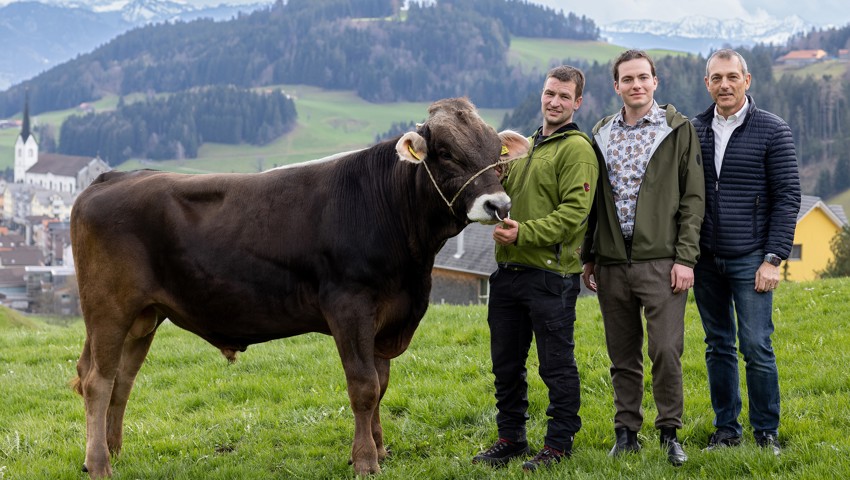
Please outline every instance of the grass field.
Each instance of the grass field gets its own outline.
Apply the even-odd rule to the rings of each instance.
[[[252,346],[231,366],[210,344],[167,323],[160,330],[138,378],[127,410],[123,452],[113,463],[116,479],[328,479],[355,477],[347,464],[354,426],[341,367],[331,338],[313,334]],[[709,453],[701,451],[712,431],[701,327],[692,301],[686,315],[686,352],[683,359],[685,398],[684,428],[679,433],[691,460],[678,470],[668,465],[652,423],[656,413],[650,392],[644,399],[646,421],[640,436],[643,452],[620,460],[606,457],[613,440],[613,403],[600,314],[594,297],[579,300],[576,333],[577,357],[582,383],[582,430],[577,434],[573,459],[532,476],[537,479],[817,479],[850,477],[850,401],[848,304],[850,280],[842,279],[782,285],[776,294],[774,347],[778,357],[782,393],[781,458],[756,447],[748,431],[742,447]],[[517,462],[497,471],[469,463],[472,456],[495,440],[495,413],[485,307],[431,306],[408,351],[394,361],[389,390],[381,406],[386,439],[394,454],[383,463],[381,479],[528,479]],[[0,324],[0,479],[83,479],[80,468],[84,455],[84,414],[82,401],[65,385],[73,376],[85,333],[80,321],[65,327],[12,322]],[[536,353],[533,349],[529,360],[530,404],[529,440],[538,449],[545,427],[546,392],[537,373]]]
[[[525,73],[530,73],[536,69],[541,75],[554,65],[560,64],[566,59],[574,61],[598,62],[603,64],[611,61],[628,48],[599,41],[585,41],[562,39],[551,39],[520,37],[512,37],[508,57],[511,64],[520,65]],[[656,57],[675,55],[688,55],[688,53],[668,50],[655,50],[647,50],[651,56]]]
[[[774,74],[777,78],[783,75],[793,75],[797,77],[806,77],[810,76],[818,79],[828,75],[837,80],[843,78],[844,74],[850,69],[850,62],[832,59],[819,62],[801,67],[782,65],[778,65],[774,67]]]

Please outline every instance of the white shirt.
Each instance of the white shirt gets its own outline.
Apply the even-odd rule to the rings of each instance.
[[[741,109],[727,118],[725,118],[719,114],[715,105],[714,118],[712,126],[715,137],[715,149],[714,162],[717,175],[719,179],[723,159],[727,145],[734,130],[742,124],[745,117],[749,104],[748,100],[745,96],[745,101]]]

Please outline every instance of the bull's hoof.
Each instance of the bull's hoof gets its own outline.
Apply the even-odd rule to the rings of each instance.
[[[376,462],[372,464],[360,464],[362,465],[355,464],[354,467],[355,473],[359,476],[377,474],[381,472],[380,466]]]
[[[388,457],[392,454],[392,452],[390,448],[386,448],[382,447],[378,449],[378,462],[382,461]]]
[[[84,473],[88,473],[88,469],[86,465],[84,463],[82,467],[82,472]]]

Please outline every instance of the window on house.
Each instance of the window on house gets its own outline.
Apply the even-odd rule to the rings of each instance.
[[[800,244],[794,244],[792,247],[788,260],[798,260],[796,261],[802,260],[802,245]]]

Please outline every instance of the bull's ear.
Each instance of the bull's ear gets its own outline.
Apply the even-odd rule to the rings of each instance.
[[[526,155],[530,147],[530,144],[527,138],[516,132],[509,130],[505,130],[498,134],[502,143],[502,147],[500,160],[512,160]]]
[[[427,155],[427,147],[425,139],[419,134],[415,132],[408,132],[401,137],[397,143],[396,148],[398,154],[401,160],[413,163],[419,163],[423,161]]]

